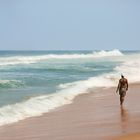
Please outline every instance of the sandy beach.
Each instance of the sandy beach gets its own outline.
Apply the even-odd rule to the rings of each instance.
[[[29,118],[25,120],[12,124],[3,126],[0,127],[0,140],[123,140],[127,140],[135,138],[140,139],[140,135],[136,133],[140,132],[140,101],[139,103],[140,96],[139,92],[140,88],[140,84],[132,84],[129,88],[125,102],[123,107],[120,107],[119,102],[119,96],[115,92],[116,88],[104,89],[95,93],[91,90],[89,94],[84,94],[77,96],[72,104],[66,105],[58,108],[50,112],[38,117]]]
[[[140,140],[140,38],[140,0],[0,0],[0,14],[1,20],[0,25],[1,29],[0,36],[0,140]],[[127,89],[125,100],[122,106],[123,98]],[[117,89],[120,93],[115,93]]]

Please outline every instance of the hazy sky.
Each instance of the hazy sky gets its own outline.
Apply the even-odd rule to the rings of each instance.
[[[81,50],[85,50],[114,49],[114,48],[126,50],[129,49],[140,49],[140,0],[0,0],[0,49],[7,50],[45,50],[74,50],[72,49]]]

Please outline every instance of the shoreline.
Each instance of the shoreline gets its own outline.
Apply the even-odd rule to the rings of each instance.
[[[103,89],[97,93],[93,93],[83,94],[76,96],[72,104],[68,104],[57,108],[41,116],[28,118],[19,122],[7,125],[0,126],[0,134],[1,140],[23,140],[27,139],[34,140],[42,140],[46,139],[53,140],[79,140],[83,139],[92,140],[96,139],[101,140],[111,139],[111,138],[132,133],[140,132],[140,113],[139,108],[140,104],[139,101],[140,95],[137,93],[140,89],[140,84],[131,84],[125,100],[124,108],[120,108],[119,101],[119,96],[115,92],[116,88]]]

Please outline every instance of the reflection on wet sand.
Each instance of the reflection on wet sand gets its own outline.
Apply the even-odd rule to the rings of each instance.
[[[124,134],[127,130],[128,118],[128,116],[129,116],[127,111],[122,105],[120,108],[121,120],[121,125],[122,131]]]

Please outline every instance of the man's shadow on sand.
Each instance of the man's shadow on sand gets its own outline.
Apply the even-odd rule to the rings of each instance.
[[[122,106],[120,108],[121,124],[121,128],[123,133],[126,133],[128,125],[128,121],[129,115],[127,110]]]

